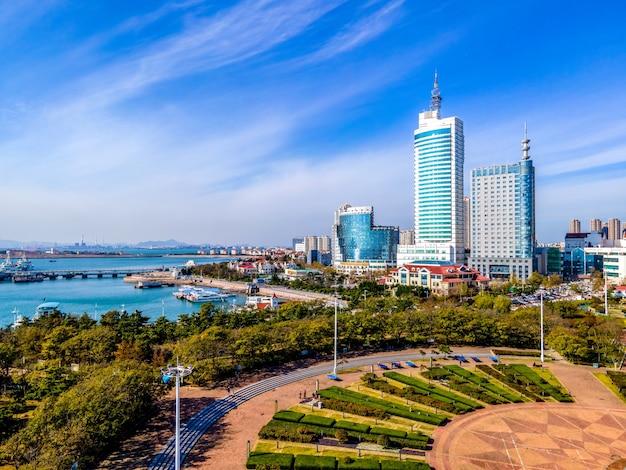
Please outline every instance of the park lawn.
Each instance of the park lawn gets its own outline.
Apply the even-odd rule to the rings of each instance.
[[[322,408],[323,409],[314,408],[313,413],[310,406],[298,404],[289,408],[289,410],[301,412],[308,414],[313,414],[331,418],[337,420],[345,420],[368,425],[371,427],[380,426],[392,429],[397,429],[409,432],[421,432],[430,435],[439,426],[436,426],[396,416],[392,416],[387,419],[376,420],[375,418],[365,417],[339,411]]]
[[[410,406],[415,410],[423,410],[430,413],[444,416],[450,419],[455,416],[454,414],[439,410],[429,406],[409,400],[409,405],[406,405],[406,400],[403,398],[385,392],[381,398],[381,392],[367,387],[365,383],[359,381],[352,384],[345,388],[354,392],[356,392],[379,399],[384,399],[390,403],[400,405],[404,407]],[[393,370],[397,372],[398,368]],[[438,427],[436,425],[432,428]]]
[[[276,442],[272,440],[259,440],[253,451],[258,452],[289,453],[294,455],[303,454],[308,455],[331,456],[338,458],[349,456],[354,459],[359,459],[357,450],[338,449],[333,447],[319,445],[317,453],[315,444],[302,444],[287,442],[279,442],[279,447],[276,449]],[[372,457],[388,459],[397,455],[397,450],[378,451],[361,449],[361,458],[368,458]],[[424,461],[423,457],[403,454],[402,458],[407,460]]]
[[[604,385],[617,397],[623,402],[626,403],[626,397],[618,392],[617,388],[612,382],[610,378],[604,373],[600,372],[593,373],[593,375]]]

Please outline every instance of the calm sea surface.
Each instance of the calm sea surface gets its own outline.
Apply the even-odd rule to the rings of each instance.
[[[124,309],[129,312],[139,311],[153,320],[163,315],[170,320],[176,320],[179,314],[198,311],[201,304],[177,299],[172,295],[178,288],[177,286],[146,289],[135,289],[134,284],[123,282],[123,277],[115,278],[109,276],[99,279],[92,277],[85,279],[77,277],[70,279],[61,278],[31,283],[14,283],[9,280],[0,282],[0,328],[12,325],[14,318],[14,310],[25,317],[32,318],[38,305],[44,301],[59,302],[59,310],[66,313],[79,314],[86,313],[96,319],[108,311]],[[181,267],[190,259],[197,264],[217,263],[230,260],[222,258],[198,257],[162,257],[103,258],[71,258],[31,259],[35,271],[105,269],[149,268],[153,269]],[[234,301],[238,304],[242,304],[246,301],[242,295],[228,300],[230,305]]]

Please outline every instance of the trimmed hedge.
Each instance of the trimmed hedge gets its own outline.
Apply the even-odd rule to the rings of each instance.
[[[416,461],[410,461],[406,460],[402,461],[396,460],[381,460],[381,470],[433,470],[426,462]]]
[[[249,456],[246,463],[246,469],[254,469],[258,466],[263,465],[268,466],[277,466],[282,470],[291,470],[293,465],[294,455],[286,453],[278,453],[256,452],[252,451]]]
[[[293,466],[294,470],[335,470],[336,466],[336,458],[331,456],[320,456],[312,455],[300,454],[296,456],[295,461]]]
[[[351,470],[380,470],[380,464],[378,460],[361,458],[363,459],[341,458],[337,458],[337,469],[340,470],[348,469]]]
[[[378,460],[371,458],[354,459],[350,458],[342,458],[336,459],[330,456],[319,456],[300,454],[295,456],[287,453],[255,452],[251,452],[246,464],[246,468],[252,470],[262,465],[268,467],[273,466],[277,466],[282,470],[333,470],[336,468],[338,470],[433,470],[426,462],[420,461]]]
[[[344,404],[353,404],[358,409],[368,409],[370,413],[364,416],[377,416],[374,411],[382,412],[382,417],[389,415],[398,416],[417,421],[435,425],[441,425],[447,421],[446,417],[428,413],[421,411],[411,411],[407,406],[396,404],[391,404],[385,400],[372,397],[359,393],[337,387],[329,387],[328,389],[320,390],[319,395],[325,399],[324,404],[327,408],[350,412],[351,407]]]
[[[491,383],[488,379],[477,375],[457,365],[446,365],[445,368],[454,374],[467,380],[483,388],[492,393],[501,397],[510,402],[519,403],[523,401],[519,396],[511,393],[507,390]]]
[[[353,422],[344,420],[339,420],[334,424],[334,428],[338,429],[342,429],[362,433],[370,433],[370,426],[366,424]]]
[[[370,430],[370,434],[382,435],[386,435],[390,437],[406,438],[407,434],[405,431],[395,429],[391,429],[382,427],[374,427]]]
[[[426,392],[430,398],[452,406],[453,412],[458,414],[483,408],[481,404],[466,398],[429,384],[421,380],[412,378],[396,372],[387,372],[382,375],[388,378],[405,384],[411,387],[422,396]],[[439,405],[438,408],[445,409],[451,411]]]
[[[622,397],[626,397],[626,374],[622,372],[606,370],[606,374],[609,378],[614,386],[617,387],[617,391]]]
[[[339,421],[339,423],[344,423],[344,428],[336,426],[333,428],[274,420],[262,427],[258,434],[260,439],[276,440],[292,442],[310,443],[318,441],[322,437],[334,437],[336,430],[341,429],[346,430],[350,442],[376,442],[378,435],[369,433],[369,426],[358,423],[352,423],[348,421]],[[430,437],[422,433],[417,432],[408,434],[406,438],[394,437],[389,437],[393,447],[417,449],[426,449]]]
[[[515,374],[512,372],[504,374],[501,370],[508,371],[508,366],[498,364],[493,367],[488,365],[477,365],[476,367],[483,372],[491,376],[505,384],[509,387],[521,393],[525,396],[537,402],[544,402],[542,398],[526,387],[521,385],[521,381],[517,381]]]
[[[537,373],[524,364],[511,364],[510,367],[530,381],[544,393],[546,393],[559,402],[573,402],[572,398],[568,393],[564,393],[556,388],[545,380]]]
[[[334,418],[327,417],[311,414],[306,414],[299,422],[302,424],[309,424],[318,426],[329,427],[333,427],[336,421]]]
[[[293,422],[299,422],[305,415],[304,413],[287,410],[281,410],[274,414],[273,419],[284,421]]]

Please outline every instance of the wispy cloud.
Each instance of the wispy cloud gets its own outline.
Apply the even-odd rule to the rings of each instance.
[[[341,31],[330,39],[318,50],[302,61],[303,64],[307,64],[329,60],[331,58],[364,45],[381,35],[391,27],[399,15],[404,0],[395,0],[385,4],[380,8],[369,15],[354,22],[348,25]]]
[[[313,0],[294,2],[279,2],[250,0],[218,13],[212,17],[191,19],[182,31],[152,43],[147,47],[136,50],[128,56],[84,79],[85,97],[91,107],[104,107],[141,93],[147,88],[158,83],[200,72],[217,69],[257,56],[296,36],[313,22],[339,5],[341,1],[317,2]]]

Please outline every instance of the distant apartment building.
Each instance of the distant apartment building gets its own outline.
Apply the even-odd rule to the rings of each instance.
[[[401,230],[400,232],[399,241],[400,245],[413,245],[415,241],[414,230]]]
[[[385,277],[385,282],[387,286],[401,285],[422,287],[438,295],[447,295],[454,294],[462,284],[473,290],[481,290],[488,287],[489,281],[487,277],[483,276],[476,270],[463,265],[458,265],[442,263],[430,263],[426,264],[409,264],[398,267],[391,271],[389,275]]]
[[[305,236],[303,237],[297,237],[292,239],[294,251],[301,254],[301,259],[306,261],[307,264],[318,263],[326,266],[330,265],[332,261],[331,246],[331,236]]]
[[[612,240],[619,240],[622,238],[621,227],[621,221],[616,218],[609,219],[607,224],[608,226],[608,234],[607,239]]]
[[[590,232],[602,232],[603,223],[601,219],[591,219],[590,222]]]
[[[569,232],[567,233],[580,233],[581,231],[581,224],[580,220],[575,219],[571,219],[569,223]]]
[[[375,226],[374,221],[374,211],[372,206],[362,206],[354,207],[346,203],[335,212],[333,231],[333,252],[332,265],[339,272],[350,274],[360,274],[366,271],[385,270],[396,265],[396,251],[399,240],[399,228],[390,226]]]
[[[292,240],[292,249],[295,251],[304,251],[299,249],[300,248],[304,248],[304,237],[294,237]]]
[[[529,155],[529,140],[526,133],[522,142],[522,157],[519,163],[472,169],[471,186],[472,242],[469,266],[492,279],[509,279],[515,276],[521,280],[527,279],[536,268],[535,259],[535,174],[534,167]]]
[[[435,74],[434,87],[431,93],[430,110],[419,113],[418,127],[414,132],[414,219],[415,243],[411,245],[399,245],[397,263],[401,265],[420,260],[443,261],[454,263],[465,263],[465,253],[463,186],[464,144],[463,122],[457,117],[441,118],[441,98],[437,75]]]

